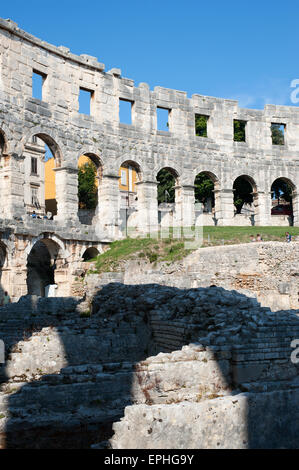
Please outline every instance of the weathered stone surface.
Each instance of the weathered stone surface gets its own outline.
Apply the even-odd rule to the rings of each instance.
[[[60,300],[26,298],[1,310],[0,331],[7,348],[6,365],[0,372],[2,385],[0,395],[0,434],[3,441],[2,447],[30,447],[30,440],[38,447],[46,445],[56,447],[51,437],[56,432],[69,447],[80,447],[80,442],[90,445],[111,438],[111,424],[120,420],[126,407],[124,420],[114,426],[115,434],[111,441],[113,448],[138,447],[154,448],[235,447],[296,447],[293,432],[288,430],[298,399],[298,364],[291,362],[292,340],[299,337],[299,324],[298,311],[273,312],[260,306],[256,299],[247,297],[240,293],[216,287],[185,289],[156,285],[128,285],[114,283],[102,286],[94,298],[90,317],[77,311],[78,299],[64,299],[56,313],[54,304]],[[279,441],[278,432],[279,425],[283,438]],[[275,432],[271,438],[269,430],[272,426]],[[127,426],[133,431],[123,434]],[[191,428],[190,441],[186,441]],[[78,430],[84,422],[85,429]],[[73,431],[73,443],[69,438]]]
[[[292,391],[282,391],[260,394],[243,394],[218,398],[200,403],[190,403],[186,402],[175,405],[161,406],[157,405],[151,406],[141,405],[125,408],[125,416],[121,422],[115,423],[113,427],[115,434],[110,443],[114,449],[227,449],[262,448],[298,448],[299,421],[296,417],[299,394],[298,390]]]

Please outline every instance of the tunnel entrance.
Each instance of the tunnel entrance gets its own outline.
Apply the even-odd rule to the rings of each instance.
[[[55,284],[55,274],[57,255],[58,257],[59,246],[51,240],[43,239],[35,243],[29,254],[27,262],[27,291],[29,295],[37,295],[43,297],[47,295],[47,286]]]
[[[90,248],[86,249],[82,256],[82,257],[85,263],[91,260],[99,255],[99,252],[97,248],[93,247],[88,247]]]

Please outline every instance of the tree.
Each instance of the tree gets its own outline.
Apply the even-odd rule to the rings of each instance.
[[[175,201],[175,192],[174,188],[175,184],[175,178],[170,171],[166,169],[161,169],[157,175],[157,179],[159,183],[158,186],[158,202],[159,204],[165,202],[170,203],[174,203]]]
[[[272,144],[275,145],[284,145],[284,125],[274,123],[274,124],[271,125],[272,140]]]
[[[281,179],[278,179],[272,184],[271,191],[273,191],[273,197],[279,201],[279,199],[283,199],[287,202],[291,202],[292,200],[292,189],[291,185],[287,182]]]
[[[78,191],[79,207],[82,209],[94,209],[97,205],[97,193],[96,178],[97,170],[95,165],[91,161],[79,167],[78,174]]]
[[[196,136],[205,137],[207,137],[207,122],[208,116],[196,114],[195,117],[195,130]]]
[[[196,176],[194,186],[195,184],[195,201],[198,202],[204,203],[209,199],[213,200],[212,201],[212,205],[214,205],[214,194],[213,192],[214,188],[214,184],[210,177],[205,173],[201,173]]]
[[[245,142],[246,138],[245,132],[246,122],[244,121],[238,120],[234,120],[234,141],[239,142]]]

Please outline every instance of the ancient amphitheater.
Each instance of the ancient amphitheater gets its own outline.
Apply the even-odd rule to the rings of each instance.
[[[105,70],[105,66],[95,58],[86,55],[76,56],[65,47],[56,47],[40,40],[22,30],[11,20],[0,20],[0,133],[1,155],[0,180],[2,197],[0,211],[2,237],[1,260],[3,266],[1,283],[14,299],[27,292],[27,258],[35,244],[36,251],[41,245],[40,240],[44,240],[52,260],[56,260],[56,275],[60,295],[70,295],[71,277],[86,250],[91,248],[101,252],[105,243],[120,236],[120,198],[118,186],[120,166],[129,162],[138,174],[136,207],[133,223],[139,233],[154,231],[158,228],[157,174],[160,169],[168,167],[176,178],[176,198],[174,219],[176,225],[191,226],[195,219],[194,196],[194,177],[201,172],[207,172],[214,181],[215,203],[214,221],[219,225],[241,225],[253,223],[234,213],[233,186],[235,179],[242,176],[252,185],[254,225],[277,225],[281,222],[271,214],[271,185],[278,177],[288,182],[292,188],[293,210],[293,224],[299,226],[298,168],[299,142],[299,111],[297,107],[266,106],[264,110],[241,109],[236,101],[197,95],[188,98],[186,92],[156,87],[152,92],[146,82],[135,86],[133,80],[121,77],[120,69]],[[53,220],[31,220],[24,207],[24,200],[33,185],[25,179],[25,157],[32,152],[35,138],[47,143],[55,159],[55,167],[57,214]],[[81,225],[78,216],[78,195],[77,186],[78,160],[81,154],[91,157],[98,167],[100,181],[97,214],[92,225]],[[132,125],[119,123],[119,100],[131,102]],[[285,145],[272,145],[271,126],[275,122],[285,127]],[[235,119],[246,123],[246,142],[235,142],[233,136],[233,123]],[[168,110],[169,133],[157,130],[157,107]],[[79,113],[79,90],[88,90],[90,95],[90,115]],[[195,114],[207,116],[207,137],[195,136]],[[42,99],[32,98],[32,79],[34,73],[42,78]]]
[[[299,423],[298,412],[299,392],[298,243],[261,243],[200,249],[179,263],[153,265],[142,260],[127,264],[124,273],[87,274],[83,279],[79,273],[83,254],[103,252],[111,241],[122,237],[120,211],[119,168],[128,163],[138,174],[136,206],[131,222],[139,234],[158,231],[157,174],[161,168],[168,168],[176,178],[174,220],[176,226],[192,227],[197,217],[194,202],[194,178],[201,172],[208,173],[214,182],[215,208],[212,222],[218,225],[250,225],[263,226],[289,223],[285,218],[279,219],[271,214],[271,186],[276,179],[283,179],[292,189],[292,224],[299,227],[299,108],[269,105],[263,110],[241,109],[235,101],[196,95],[189,98],[185,92],[156,87],[153,92],[145,82],[136,87],[133,81],[122,77],[119,68],[108,71],[95,57],[73,55],[69,49],[48,44],[23,31],[12,20],[0,20],[0,132],[1,160],[0,173],[1,289],[8,291],[15,302],[0,309],[0,338],[5,344],[5,363],[0,368],[0,448],[81,448],[148,449],[245,448],[298,448]],[[55,171],[57,212],[53,220],[32,218],[26,211],[25,203],[32,185],[26,178],[26,158],[36,154],[36,144],[41,141],[47,145],[55,158]],[[78,160],[81,155],[89,156],[97,166],[99,180],[97,213],[91,224],[81,224],[78,214]],[[38,294],[37,280],[28,269],[45,258],[55,269],[56,297],[44,298]],[[234,181],[241,176],[252,186],[253,210],[250,220],[234,211]],[[119,123],[119,100],[131,102],[132,125]],[[157,107],[168,110],[169,131],[157,130]],[[90,98],[90,115],[79,113],[79,90],[88,91]],[[273,123],[284,127],[284,145],[272,145],[271,130]],[[195,115],[207,116],[207,137],[196,136]],[[32,98],[32,74],[42,77],[42,99]],[[234,142],[234,123],[237,119],[245,124],[245,142]]]

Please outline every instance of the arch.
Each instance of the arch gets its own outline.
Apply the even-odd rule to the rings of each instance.
[[[118,187],[120,199],[119,214],[120,229],[122,233],[128,233],[128,229],[134,228],[136,215],[140,215],[139,208],[140,210],[140,202],[142,199],[142,187],[139,183],[143,182],[143,172],[140,163],[131,159],[125,159],[127,160],[122,160],[118,169]]]
[[[46,287],[55,284],[55,272],[58,255],[60,249],[59,245],[51,240],[42,238],[34,243],[28,255],[26,267],[27,267],[27,276],[26,280],[27,286],[27,291],[29,295],[46,296]]]
[[[215,193],[219,188],[220,185],[217,176],[213,173],[209,171],[200,171],[195,177],[194,181],[194,185],[195,203],[203,203],[203,212],[207,212],[212,213],[215,208]],[[218,197],[218,193],[216,193],[216,200]]]
[[[64,245],[58,237],[45,234],[41,234],[33,240],[27,247],[25,251],[27,255],[27,278],[26,278],[28,294],[42,296],[51,296],[55,295],[56,289],[55,285],[58,284],[57,292],[59,291],[63,292],[65,287],[68,282],[66,264],[67,251],[64,249]]]
[[[171,167],[165,166],[158,171],[156,175],[156,179],[158,183],[157,188],[157,192],[158,204],[175,204],[178,193],[179,179],[180,177],[178,171]]]
[[[249,183],[250,183],[254,191],[256,191],[264,187],[263,182],[258,178],[258,170],[256,175],[249,173],[246,169],[246,173],[244,172],[243,174],[242,169],[240,172],[240,169],[233,170],[228,181],[228,186],[226,187],[233,187],[233,186],[235,182],[238,178],[243,178]]]
[[[258,196],[257,185],[254,179],[250,176],[246,174],[242,174],[235,178],[233,184],[235,215],[238,219],[239,223],[244,224],[255,225],[255,218],[258,214],[259,210],[259,203]]]
[[[0,128],[0,157],[7,153],[7,139],[4,132]]]
[[[271,193],[271,217],[273,217],[272,221],[279,225],[294,225],[294,203],[297,196],[296,186],[290,178],[284,176],[280,176],[272,182],[270,191]]]
[[[82,259],[83,257],[84,261],[88,261],[94,258],[100,254],[99,250],[95,247],[87,247],[89,248],[85,249],[84,253],[82,255]]]
[[[21,149],[20,153],[23,154],[27,144],[32,141],[33,138],[36,137],[42,140],[50,149],[52,154],[55,159],[55,167],[61,167],[63,162],[63,154],[62,149],[64,149],[64,145],[61,143],[59,138],[54,134],[53,134],[52,130],[38,126],[31,128],[29,132],[24,136],[21,142]]]
[[[208,226],[217,225],[218,221],[217,219],[220,212],[220,207],[221,207],[219,190],[220,188],[220,183],[218,178],[214,172],[207,170],[201,170],[195,175],[193,183],[194,187],[195,214],[196,221],[200,216],[201,224]]]
[[[109,169],[110,170],[110,174],[118,174],[119,170],[119,168],[126,162],[130,162],[131,166],[136,166],[143,176],[143,172],[142,168],[144,167],[144,162],[139,159],[137,155],[135,156],[136,155],[131,152],[127,152],[129,153],[123,153],[118,157],[116,158]]]
[[[177,170],[174,168],[170,166],[160,166],[156,171],[156,177],[157,179],[157,175],[163,170],[166,170],[175,178],[176,184],[179,184],[179,181],[181,177],[181,173]]]
[[[101,168],[102,173],[104,169],[104,164],[102,156],[98,150],[90,146],[91,147],[84,147],[77,155],[77,164],[79,161],[80,157],[85,156],[89,158],[94,163],[97,168]]]
[[[92,225],[95,221],[96,213],[100,198],[100,187],[103,175],[103,166],[101,156],[90,151],[86,151],[80,154],[77,164],[78,168],[78,215],[80,222],[86,225]]]
[[[138,179],[136,180],[138,181],[142,181],[143,177],[143,174],[140,163],[139,163],[136,161],[128,159],[129,160],[125,160],[120,164],[120,168],[126,168],[131,167],[136,173]]]
[[[58,204],[57,200],[56,177],[55,169],[61,167],[62,157],[61,148],[53,137],[37,126],[25,138],[23,144],[24,166],[25,183],[24,181],[24,201],[26,209],[29,214],[33,214],[33,210],[40,218],[46,216],[51,217],[57,215],[57,210]],[[52,155],[47,154],[46,147],[47,145]]]
[[[0,139],[2,140],[3,150],[3,154],[5,155],[9,155],[14,149],[14,142],[15,144],[11,130],[4,122],[1,123],[0,132]]]
[[[233,182],[233,186],[235,184],[236,180],[241,179],[241,178],[248,182],[252,187],[253,191],[257,191],[257,184],[254,178],[251,176],[247,174],[243,174],[236,176]]]
[[[205,173],[210,177],[213,182],[217,184],[217,187],[219,184],[219,188],[217,189],[220,189],[220,177],[218,176],[218,172],[215,172],[215,168],[214,167],[209,165],[210,164],[206,164],[198,167],[192,172],[193,178],[192,184],[193,183],[197,175],[202,174],[200,173]]]
[[[292,191],[295,191],[296,189],[296,185],[289,177],[283,176],[278,176],[272,181],[271,188],[277,180],[281,180],[282,181],[291,187]]]
[[[7,248],[5,244],[1,241],[0,242],[0,270],[5,267],[7,266],[7,260],[8,262],[7,253]]]
[[[66,249],[64,244],[62,240],[54,234],[43,233],[38,236],[34,238],[33,238],[24,251],[27,257],[36,243],[42,240],[49,246],[51,246],[51,242],[54,244],[58,245],[61,251],[61,254],[63,258],[67,258],[71,255],[70,254]]]

